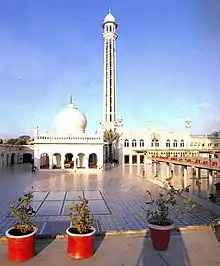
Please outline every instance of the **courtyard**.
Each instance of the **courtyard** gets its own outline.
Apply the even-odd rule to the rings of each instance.
[[[0,173],[0,235],[4,235],[5,231],[11,226],[14,221],[10,214],[9,207],[10,204],[15,204],[18,198],[26,192],[33,191],[33,207],[36,213],[32,216],[39,229],[38,234],[63,234],[70,223],[68,215],[69,209],[73,201],[78,201],[80,196],[85,196],[89,201],[89,207],[95,217],[95,226],[98,232],[117,230],[137,230],[147,228],[146,221],[140,217],[140,213],[147,199],[146,188],[151,191],[152,195],[156,196],[161,189],[160,187],[148,181],[150,177],[151,173],[147,173],[147,178],[143,178],[138,176],[139,169],[134,166],[130,167],[122,167],[118,166],[105,172],[77,173],[72,170],[66,171],[55,170],[51,171],[45,170],[34,173],[31,172],[31,165],[24,164],[2,169]],[[197,208],[180,219],[177,215],[182,198],[178,198],[178,206],[171,207],[171,214],[176,226],[199,225],[205,225],[210,223],[217,215],[210,210],[198,205]]]

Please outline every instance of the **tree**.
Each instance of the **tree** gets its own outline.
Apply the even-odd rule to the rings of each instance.
[[[6,141],[7,144],[14,145],[26,145],[30,142],[31,138],[30,136],[24,135],[22,136],[21,136],[17,138],[11,138]]]
[[[121,134],[116,131],[112,131],[111,129],[109,130],[105,130],[103,136],[104,142],[107,142],[108,144],[109,150],[108,148],[109,154],[109,158],[111,164],[113,161],[112,150],[112,146],[114,142],[118,143],[119,140],[121,136]]]

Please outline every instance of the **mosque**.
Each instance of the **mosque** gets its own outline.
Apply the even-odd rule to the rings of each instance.
[[[100,130],[91,134],[86,133],[87,118],[76,106],[72,101],[72,97],[70,97],[69,104],[55,116],[54,123],[55,132],[49,133],[41,132],[39,127],[35,128],[34,141],[34,164],[40,169],[61,169],[70,168],[75,170],[80,169],[103,169],[105,149],[106,144],[103,140],[103,130],[111,130],[119,132],[121,136],[116,146],[114,146],[119,164],[140,164],[144,163],[144,154],[147,150],[153,153],[158,150],[163,151],[166,155],[185,156],[185,151],[191,149],[192,151],[190,156],[193,156],[195,150],[202,149],[214,148],[218,146],[220,141],[220,136],[210,140],[207,136],[191,136],[191,123],[190,119],[186,120],[181,132],[170,132],[162,122],[158,127],[149,122],[146,126],[146,131],[142,132],[123,132],[123,119],[117,118],[116,89],[116,41],[118,37],[117,30],[118,25],[113,15],[109,12],[102,23],[103,31],[102,35],[104,42],[104,63],[103,76],[104,80],[103,95],[103,117]]]

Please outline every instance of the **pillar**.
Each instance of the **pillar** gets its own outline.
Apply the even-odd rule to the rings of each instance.
[[[153,162],[153,175],[155,178],[157,171],[157,163],[155,162]]]
[[[132,154],[129,154],[129,165],[131,166],[133,164],[132,161]]]
[[[76,170],[77,168],[77,156],[74,156],[73,159],[74,165],[73,169]]]
[[[182,181],[182,188],[185,189],[186,188],[188,184],[187,179],[187,166],[183,166],[183,170]]]
[[[65,169],[64,168],[65,154],[61,154],[61,162],[60,163],[61,169]]]
[[[166,175],[165,179],[170,178],[170,163],[166,163]],[[162,181],[164,181],[163,179]]]
[[[137,173],[139,176],[140,172],[140,153],[138,153],[137,156]]]
[[[210,170],[208,172],[208,185],[209,183],[208,188],[209,194],[213,194],[214,193],[213,180],[213,172],[214,171]]]
[[[52,158],[53,160],[53,155],[49,155],[49,169],[52,169],[53,167],[53,161]]]
[[[88,169],[89,169],[89,157],[86,157],[85,160],[85,168]]]

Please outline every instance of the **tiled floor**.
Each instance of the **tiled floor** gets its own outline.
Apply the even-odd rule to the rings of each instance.
[[[28,191],[34,191],[33,208],[37,211],[33,218],[38,225],[40,234],[64,233],[66,228],[70,225],[68,214],[73,200],[77,201],[84,195],[89,201],[89,206],[96,219],[96,227],[98,231],[115,230],[138,229],[146,228],[146,221],[140,217],[140,213],[147,200],[146,187],[150,190],[154,197],[162,189],[146,180],[152,177],[151,168],[147,170],[147,178],[141,178],[136,175],[141,173],[142,169],[128,166],[122,167],[117,167],[101,173],[81,173],[54,171],[45,171],[32,173],[30,165],[20,165],[9,168],[0,170],[0,235],[3,235],[6,229],[10,227],[14,220],[9,214],[9,204],[15,204],[18,198]],[[182,200],[182,198],[178,198],[178,205],[171,208],[171,215],[177,225],[208,224],[216,215],[211,211],[198,206],[194,211],[181,218],[178,215]]]

